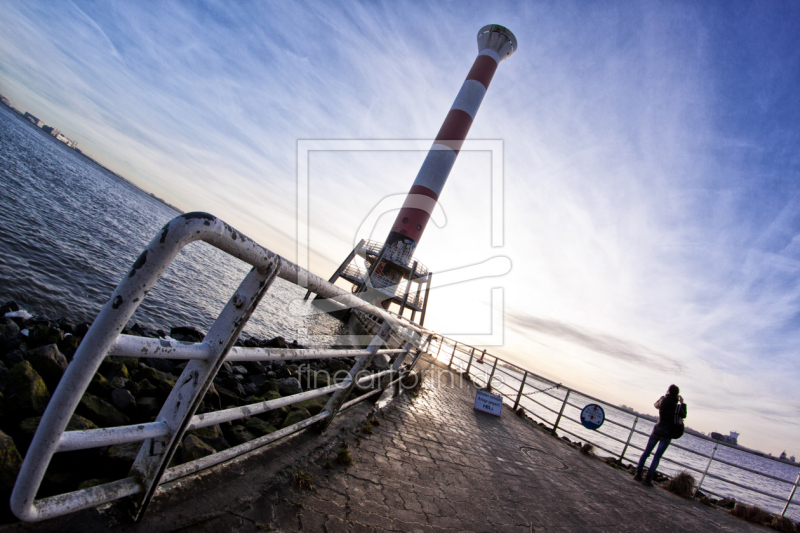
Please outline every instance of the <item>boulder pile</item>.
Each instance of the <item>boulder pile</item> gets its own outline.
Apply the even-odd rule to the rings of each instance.
[[[51,397],[89,328],[89,323],[76,324],[64,317],[54,321],[42,316],[31,316],[12,301],[0,307],[0,492],[7,502],[26,452]],[[164,359],[107,357],[93,378],[68,426],[68,431],[109,427],[154,421],[162,406],[188,362]],[[302,361],[299,365],[280,362],[223,363],[197,412],[203,413],[276,399],[341,381],[354,362],[352,358]],[[271,433],[320,413],[330,396],[323,396],[262,414],[187,432],[170,466],[188,462]],[[133,443],[55,454],[37,497],[67,492],[126,477],[142,443]],[[193,327],[174,327],[169,332],[132,325],[123,334],[201,343],[205,334]],[[288,343],[281,337],[265,340],[250,337],[236,342],[239,347],[303,348],[295,342]],[[368,391],[356,389],[355,394],[362,394]]]

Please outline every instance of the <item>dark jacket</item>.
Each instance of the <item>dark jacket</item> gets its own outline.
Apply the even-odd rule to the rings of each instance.
[[[671,438],[672,433],[675,425],[675,415],[679,400],[677,396],[671,394],[667,394],[660,399],[659,414],[659,421],[653,430],[653,434],[662,438]]]

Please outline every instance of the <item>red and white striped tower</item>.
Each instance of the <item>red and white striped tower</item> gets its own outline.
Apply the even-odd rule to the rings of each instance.
[[[487,25],[480,29],[477,37],[479,53],[440,129],[431,148],[426,157],[384,244],[375,266],[371,271],[370,280],[373,287],[399,286],[401,280],[413,275],[408,266],[446,182],[499,63],[514,53],[517,48],[516,38],[511,31],[501,25]],[[381,291],[363,295],[368,299],[388,307],[391,300],[386,300]]]
[[[421,237],[476,115],[499,63],[513,54],[517,48],[516,38],[511,31],[501,25],[487,25],[480,29],[477,37],[479,53],[442,125],[397,217],[387,238],[384,246],[409,256],[413,253]]]

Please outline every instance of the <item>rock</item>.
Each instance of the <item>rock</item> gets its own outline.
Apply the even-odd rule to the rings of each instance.
[[[308,418],[312,416],[310,412],[306,409],[302,408],[295,410],[291,411],[283,423],[282,428],[285,428]]]
[[[47,386],[51,390],[55,390],[63,375],[67,368],[67,361],[65,356],[60,353],[56,344],[50,344],[28,351],[27,354],[27,359],[42,378]]]
[[[0,391],[4,390],[7,378],[8,373],[8,369],[2,361],[0,361]],[[2,411],[0,411],[0,419],[2,416]]]
[[[165,399],[170,393],[174,387],[176,382],[176,378],[170,374],[159,371],[154,368],[144,366],[140,366],[134,376],[135,381],[139,382],[145,379],[151,383],[156,389],[160,398]]]
[[[269,379],[263,372],[258,374],[252,374],[248,376],[248,382],[253,385],[260,388],[268,383]]]
[[[267,348],[279,348],[284,349],[289,348],[284,338],[279,336],[272,339],[265,341],[260,344],[260,347]]]
[[[259,343],[258,339],[252,337],[247,339],[242,343],[244,347],[251,347],[251,348],[260,346],[259,345]]]
[[[190,462],[212,454],[216,452],[214,448],[195,435],[187,434],[182,441],[183,445],[180,455],[180,462],[183,463]]]
[[[278,391],[268,390],[264,395],[265,402],[266,401],[267,401],[279,399],[282,397]]]
[[[230,448],[230,444],[225,439],[219,425],[215,425],[188,431],[187,434],[195,435],[208,445],[218,452]]]
[[[114,377],[109,383],[112,389],[112,391],[118,389],[128,389],[128,384],[130,381],[121,377]]]
[[[5,358],[6,364],[9,368],[14,368],[12,367],[21,362],[25,361],[25,354],[19,349],[14,349],[6,354]]]
[[[114,445],[106,448],[103,458],[108,468],[103,470],[115,478],[121,478],[127,475],[142,446],[142,442],[134,442],[118,445]]]
[[[273,433],[278,430],[275,427],[260,419],[255,417],[251,417],[246,421],[245,425],[246,429],[250,431],[254,435],[258,437]]]
[[[242,386],[246,396],[255,396],[259,394],[260,390],[260,388],[250,383],[247,383],[243,385]]]
[[[130,375],[127,368],[123,362],[115,360],[107,360],[107,363],[103,365],[102,370],[103,374],[107,379],[112,380],[116,378],[122,378],[126,380],[130,380]]]
[[[19,425],[19,431],[16,436],[18,445],[22,453],[26,453],[28,448],[41,421],[42,417],[38,416],[25,419]],[[98,426],[90,420],[78,415],[73,414],[66,428],[66,431],[79,431],[93,429],[98,429]]]
[[[65,335],[64,337],[57,345],[60,351],[64,354],[68,361],[72,361],[71,360],[78,348],[82,339],[81,337],[78,337],[74,335]]]
[[[231,373],[235,374],[246,375],[248,374],[248,371],[244,366],[240,365],[236,365],[231,367]]]
[[[152,396],[157,393],[157,389],[149,380],[145,379],[135,384],[139,389],[139,395],[144,396]]]
[[[733,498],[723,498],[718,502],[718,506],[719,506],[726,509],[733,509],[736,505],[736,500]]]
[[[278,392],[283,396],[289,396],[303,392],[299,382],[296,378],[287,378],[280,382],[278,388]]]
[[[215,385],[216,390],[219,396],[221,404],[221,407],[225,408],[232,407],[238,407],[240,404],[240,396],[228,389],[219,385]]]
[[[7,412],[18,419],[22,419],[43,414],[50,399],[50,393],[44,381],[28,361],[23,361],[15,365],[8,373],[5,394]]]
[[[161,408],[161,402],[156,398],[149,396],[143,396],[137,399],[137,406],[139,414],[143,419],[147,419],[158,414]]]
[[[172,374],[176,372],[175,365],[170,361],[165,359],[151,358],[146,358],[145,361],[148,366],[153,368],[161,372],[166,373]]]
[[[62,317],[58,319],[57,318],[56,323],[57,327],[65,334],[74,335],[76,325],[69,319],[65,317]]]
[[[332,359],[328,361],[327,365],[329,372],[334,373],[338,371],[349,371],[352,365],[350,365],[343,361],[339,359]]]
[[[0,430],[0,489],[9,489],[13,487],[22,464],[22,457],[16,447],[12,438]]]
[[[119,388],[112,391],[111,397],[114,404],[117,408],[124,412],[131,410],[136,411],[136,401],[134,395],[128,390],[123,388]]]
[[[182,463],[187,463],[190,461],[194,461],[203,457],[216,453],[216,450],[207,444],[198,436],[190,434],[184,437],[179,460]]]
[[[99,396],[108,396],[114,389],[108,380],[98,371],[93,377],[88,387],[88,391],[93,394]]]
[[[0,307],[0,316],[4,316],[6,313],[20,311],[21,309],[17,303],[13,301],[8,301]]]
[[[195,343],[200,342],[204,339],[205,335],[197,329],[192,327],[173,327],[170,331],[170,337],[178,341]]]
[[[74,335],[83,338],[89,330],[92,324],[88,322],[84,322],[79,324],[75,328]]]
[[[56,344],[63,339],[63,334],[59,329],[45,325],[37,325],[29,328],[28,340],[26,342],[29,349],[44,346],[51,344]]]
[[[292,407],[296,409],[307,409],[312,416],[321,413],[328,401],[328,396],[322,396],[324,397],[314,398],[296,403]]]
[[[226,438],[226,440],[234,446],[248,442],[257,438],[243,426],[236,424],[224,430]]]
[[[112,405],[104,400],[93,395],[87,393],[81,399],[76,409],[77,413],[91,420],[101,427],[112,427],[130,424],[130,419]]]
[[[81,490],[105,484],[114,481],[111,479],[90,479],[81,482],[78,487],[78,490]]]

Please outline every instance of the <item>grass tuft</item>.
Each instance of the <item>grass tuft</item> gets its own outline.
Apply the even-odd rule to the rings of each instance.
[[[349,466],[353,464],[353,459],[351,454],[346,443],[343,443],[343,446],[337,451],[337,455],[336,459],[338,463],[345,466]]]
[[[580,452],[585,455],[590,455],[593,451],[594,447],[591,443],[586,443],[580,448]]]
[[[691,499],[695,493],[696,482],[693,476],[689,472],[684,470],[671,479],[665,486],[666,489],[675,494],[684,498]]]
[[[770,520],[770,515],[755,505],[750,506],[739,503],[737,503],[734,509],[728,512],[734,516],[759,525],[766,525]]]
[[[361,428],[361,432],[365,434],[373,434],[372,425],[373,424],[368,421],[363,424]]]
[[[292,476],[292,485],[297,488],[301,489],[310,490],[314,489],[313,483],[314,479],[310,473],[306,471],[301,468],[297,468],[294,472]]]
[[[797,529],[793,521],[785,517],[776,516],[768,525],[772,528],[783,533],[795,533]]]

